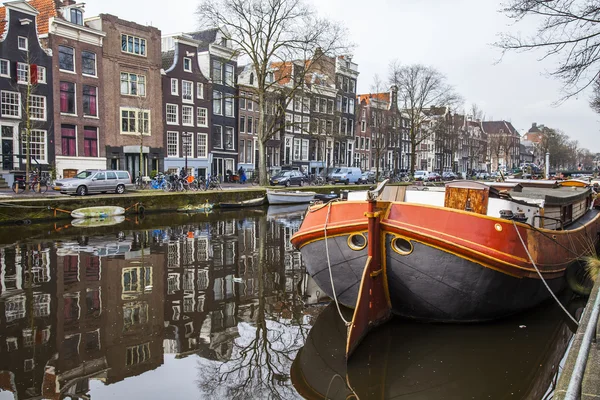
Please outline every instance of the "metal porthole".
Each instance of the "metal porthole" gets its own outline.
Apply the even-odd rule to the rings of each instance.
[[[365,236],[361,233],[357,233],[350,235],[348,238],[348,245],[352,250],[359,251],[364,249],[367,245],[367,240]]]
[[[396,252],[402,255],[407,255],[411,254],[414,248],[411,242],[408,240],[404,238],[400,237],[397,237],[392,240],[392,249]]]

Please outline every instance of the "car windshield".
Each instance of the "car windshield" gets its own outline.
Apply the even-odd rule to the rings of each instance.
[[[345,168],[339,168],[335,170],[335,173],[338,174],[342,174],[347,172],[347,169]]]
[[[80,179],[85,179],[92,175],[94,173],[91,171],[83,171],[79,173],[75,176],[75,178]]]

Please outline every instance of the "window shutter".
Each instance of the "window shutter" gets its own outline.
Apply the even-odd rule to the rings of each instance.
[[[38,83],[38,66],[34,64],[31,64],[30,67],[30,82],[33,86],[34,85]]]

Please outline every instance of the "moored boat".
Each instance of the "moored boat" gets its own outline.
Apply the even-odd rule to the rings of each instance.
[[[443,188],[388,186],[373,200],[375,212],[370,216],[378,221],[377,239],[381,250],[381,270],[387,290],[386,297],[393,313],[415,319],[444,322],[471,322],[489,320],[509,315],[537,305],[551,296],[544,283],[555,293],[565,286],[564,273],[573,261],[588,254],[597,241],[600,230],[600,213],[592,207],[592,190],[587,187],[564,187],[536,182],[536,187],[529,187],[523,182],[514,182],[514,192],[509,185],[499,188],[473,181],[452,181]],[[372,204],[365,199],[310,207],[299,231],[290,240],[300,250],[308,270],[319,286],[332,298],[334,289],[339,303],[355,308],[369,252],[368,219],[365,215]]]
[[[70,213],[73,218],[106,218],[106,217],[123,215],[125,213],[125,209],[121,207],[115,206],[99,206],[95,207],[90,207],[80,208],[75,210]]]
[[[267,196],[269,204],[297,204],[308,203],[315,198],[316,193],[311,191],[299,191],[277,190],[267,191]]]
[[[71,225],[75,227],[90,228],[94,228],[106,226],[110,226],[118,224],[125,220],[125,216],[121,215],[117,215],[115,216],[102,217],[82,218],[77,218],[71,221]]]
[[[222,208],[232,208],[253,207],[257,207],[261,206],[265,204],[266,200],[264,196],[257,198],[243,201],[235,202],[223,202],[219,203],[219,207]]]

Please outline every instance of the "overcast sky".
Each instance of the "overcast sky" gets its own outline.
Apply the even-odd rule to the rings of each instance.
[[[358,90],[362,93],[369,92],[375,74],[386,80],[389,62],[396,59],[405,64],[420,63],[434,67],[443,73],[465,100],[466,109],[474,102],[483,110],[487,119],[504,119],[512,122],[516,129],[523,134],[535,122],[559,129],[593,152],[600,152],[600,116],[589,108],[589,92],[556,107],[552,105],[560,96],[561,83],[546,76],[545,71],[552,69],[552,64],[539,62],[540,53],[509,54],[498,64],[501,52],[490,44],[497,40],[497,33],[517,29],[510,26],[510,21],[498,12],[500,1],[483,0],[307,0],[313,2],[322,15],[341,22],[347,27],[351,40],[355,45],[354,60],[359,66]],[[164,34],[191,31],[200,28],[194,14],[199,0],[87,0],[86,5],[86,18],[104,12],[143,24],[156,25]]]

